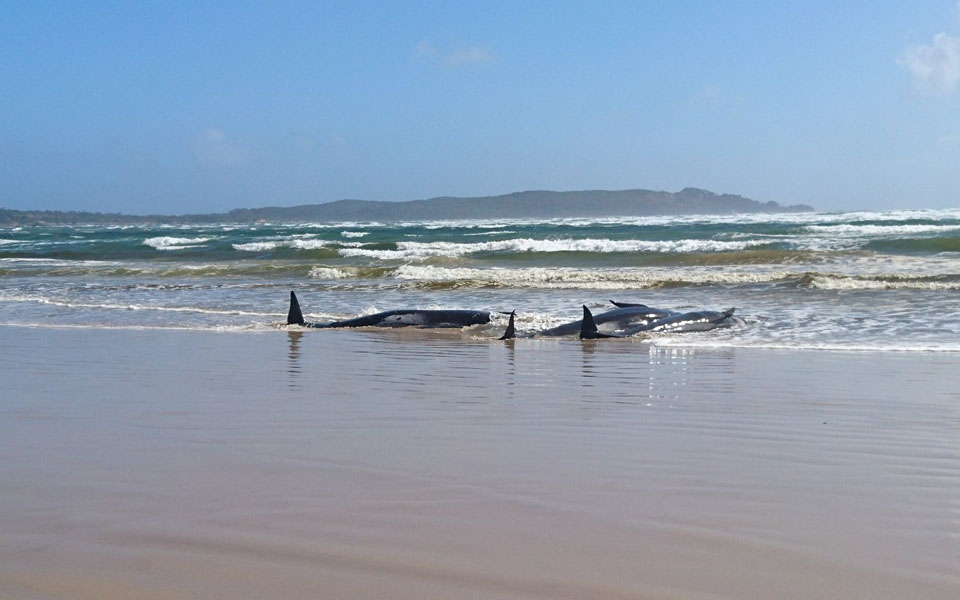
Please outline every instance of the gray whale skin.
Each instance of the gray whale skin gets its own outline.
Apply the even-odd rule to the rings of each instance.
[[[410,309],[392,310],[345,320],[325,323],[309,322],[305,321],[295,293],[290,291],[290,306],[287,318],[287,325],[296,324],[304,327],[319,328],[382,327],[406,327],[410,326],[424,328],[457,328],[490,322],[490,313],[485,311],[465,310],[426,310]]]

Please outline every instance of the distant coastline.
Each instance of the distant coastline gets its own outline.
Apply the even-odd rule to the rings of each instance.
[[[488,197],[442,197],[402,202],[351,200],[287,207],[241,208],[222,213],[171,215],[142,215],[73,211],[18,210],[0,208],[0,225],[7,226],[102,224],[134,225],[139,224],[186,224],[277,222],[291,223],[314,222],[372,221],[385,222],[437,220],[640,216],[793,212],[808,212],[814,209],[804,204],[784,206],[772,201],[760,202],[737,195],[716,193],[696,188],[686,188],[676,193],[638,189],[613,191],[602,190],[557,192],[553,191],[527,191]]]

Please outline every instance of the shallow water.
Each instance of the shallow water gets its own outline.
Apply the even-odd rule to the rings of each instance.
[[[0,596],[7,598],[503,598],[957,598],[960,592],[960,374],[954,353],[823,352],[664,346],[633,340],[490,340],[460,331],[264,331],[247,333],[0,327],[0,483]]]
[[[171,328],[209,330],[268,330],[283,324],[289,289],[297,290],[308,318],[322,321],[399,308],[454,308],[518,312],[518,332],[531,333],[579,318],[582,303],[601,311],[609,299],[638,302],[673,310],[720,310],[734,306],[750,325],[745,329],[694,335],[659,335],[651,342],[665,346],[781,348],[960,353],[960,210],[915,210],[866,213],[815,213],[672,217],[406,223],[264,224],[237,226],[40,227],[0,229],[0,324],[34,328]],[[506,324],[503,318],[474,332],[476,338],[498,337]]]

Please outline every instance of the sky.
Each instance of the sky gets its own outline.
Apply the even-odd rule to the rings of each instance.
[[[960,207],[960,4],[955,0],[790,1],[460,2],[109,2],[0,1],[0,208],[173,214],[223,211],[238,207],[287,206],[345,199],[409,200],[443,196],[485,196],[524,190],[645,189],[676,191],[689,186],[785,204],[806,203],[823,210]]]

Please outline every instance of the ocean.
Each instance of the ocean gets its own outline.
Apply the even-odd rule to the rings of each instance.
[[[325,321],[398,308],[458,308],[517,313],[517,332],[526,334],[579,318],[582,303],[600,312],[614,299],[680,311],[735,308],[747,327],[701,333],[652,334],[642,339],[658,346],[960,352],[960,209],[859,212],[531,220],[496,220],[388,223],[368,222],[184,226],[96,226],[0,228],[0,325],[30,328],[182,329],[224,331],[267,331],[283,327],[290,290],[296,290],[308,320]],[[491,324],[463,332],[469,338],[496,338],[507,321],[498,313]]]

